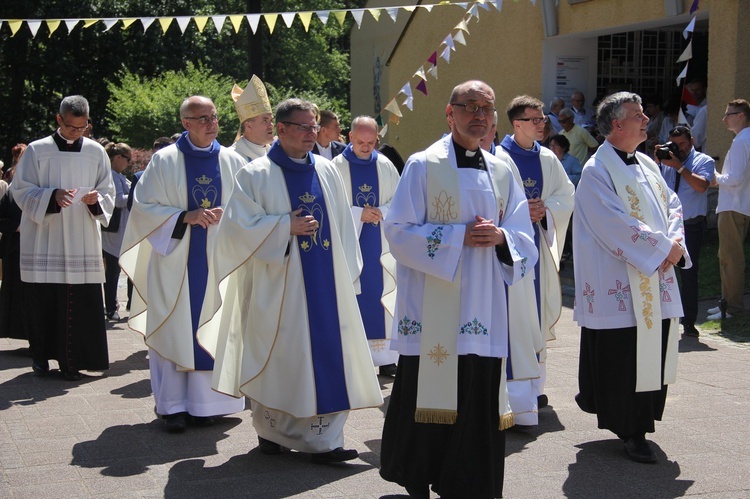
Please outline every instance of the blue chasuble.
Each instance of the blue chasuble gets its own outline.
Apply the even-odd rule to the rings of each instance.
[[[291,244],[298,245],[301,269],[305,286],[311,349],[315,380],[317,413],[323,414],[350,410],[350,405],[346,386],[335,280],[330,221],[324,195],[315,168],[314,156],[308,152],[306,164],[299,164],[290,159],[276,140],[267,154],[269,159],[281,167],[286,183],[292,211],[302,208],[302,216],[312,215],[320,224],[313,236],[294,236]]]
[[[194,150],[187,139],[187,132],[184,132],[175,144],[184,155],[187,182],[188,212],[200,208],[208,209],[220,206],[222,189],[219,162],[220,145],[215,139],[208,150]],[[190,228],[190,238],[187,268],[193,337],[193,346],[195,369],[199,371],[213,370],[214,362],[212,358],[199,344],[196,337],[202,307],[205,295],[208,272],[207,241],[207,229],[193,224]]]
[[[379,223],[363,223],[359,239],[364,265],[360,276],[361,294],[357,295],[357,299],[368,340],[386,339],[384,308],[381,303],[383,288],[383,272],[380,260],[382,249],[381,227]],[[358,159],[350,144],[342,153],[350,165],[350,170],[352,197],[351,202],[353,206],[361,207],[377,207],[379,203],[379,180],[377,166],[378,151],[373,151],[369,159],[365,160]]]
[[[501,145],[511,157],[517,166],[521,177],[525,194],[527,199],[541,198],[543,186],[543,177],[540,156],[540,145],[536,141],[532,150],[527,150],[518,145],[510,135],[506,135],[502,141]],[[534,266],[535,279],[534,281],[535,293],[537,304],[538,321],[541,325],[540,284],[540,258]],[[540,251],[540,234],[538,226],[535,222],[532,226],[534,230],[534,241],[538,251]],[[508,379],[512,379],[512,367],[510,357],[507,364],[508,370]]]

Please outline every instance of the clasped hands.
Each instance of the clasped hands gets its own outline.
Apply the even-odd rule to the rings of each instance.
[[[661,272],[665,272],[671,267],[677,265],[683,256],[685,252],[684,248],[680,244],[683,238],[681,237],[677,237],[672,240],[672,247],[668,255],[664,261],[660,264],[659,269]]]
[[[528,205],[530,216],[531,222],[534,223],[538,222],[545,218],[546,214],[546,206],[541,198],[533,198],[528,200]]]
[[[479,216],[475,216],[476,221],[466,224],[466,228],[464,238],[464,245],[472,247],[490,247],[505,244],[505,236],[504,232],[494,225],[494,221],[485,219]]]
[[[296,236],[313,236],[319,227],[319,223],[312,215],[302,215],[302,207],[290,213],[291,224],[290,225],[290,234]]]
[[[76,193],[78,189],[57,189],[55,192],[55,203],[62,208],[71,206]],[[87,205],[95,205],[98,201],[98,191],[94,190],[87,193],[81,198],[81,202]]]
[[[184,218],[184,222],[190,225],[198,225],[206,229],[211,225],[218,224],[223,213],[223,208],[220,207],[210,208],[211,209],[200,208],[193,210],[187,212]]]

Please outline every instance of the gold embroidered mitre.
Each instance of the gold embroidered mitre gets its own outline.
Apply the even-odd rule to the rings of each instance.
[[[267,113],[272,113],[272,110],[266,89],[262,81],[254,74],[243,91],[239,86],[235,84],[231,92],[240,123],[248,119]]]

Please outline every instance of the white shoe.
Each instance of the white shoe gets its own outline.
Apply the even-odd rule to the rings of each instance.
[[[707,320],[721,320],[721,312],[719,311],[718,313],[712,314],[707,317]],[[734,317],[731,314],[727,313],[726,316],[727,319]]]
[[[719,313],[720,311],[720,307],[718,306],[706,310],[708,315],[713,315]]]

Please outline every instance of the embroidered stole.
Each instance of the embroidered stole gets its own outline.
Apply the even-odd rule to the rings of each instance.
[[[661,365],[662,345],[662,321],[658,270],[651,277],[644,274],[631,265],[627,265],[627,269],[634,309],[640,308],[640,313],[635,313],[637,325],[636,356],[636,392],[659,391],[663,384],[673,383],[676,379],[676,368],[678,344],[677,335],[677,319],[673,318],[670,323],[663,383]],[[650,227],[654,227],[656,221],[649,204],[636,177],[626,175],[625,170],[617,166],[623,163],[611,147],[600,147],[595,156],[604,164],[612,179],[617,193],[623,202],[630,215],[642,221]],[[650,187],[659,204],[664,223],[668,224],[668,207],[667,188],[660,173],[644,162],[639,162]]]

